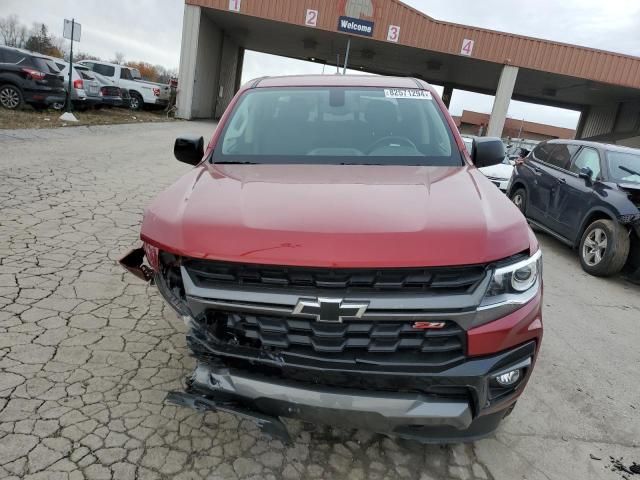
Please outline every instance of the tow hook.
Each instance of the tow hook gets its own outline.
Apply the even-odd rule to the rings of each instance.
[[[146,282],[150,282],[154,277],[154,271],[148,266],[143,264],[145,256],[144,248],[140,247],[132,250],[119,260],[120,265],[135,276]]]

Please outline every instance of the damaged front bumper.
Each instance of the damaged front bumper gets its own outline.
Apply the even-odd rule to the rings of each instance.
[[[391,392],[328,387],[320,383],[314,386],[227,367],[222,358],[200,359],[183,392],[169,392],[165,402],[205,411],[224,411],[252,420],[264,432],[285,442],[290,441],[287,430],[280,417],[293,418],[316,424],[362,429],[423,442],[443,444],[475,441],[494,432],[514,401],[515,391],[490,408],[483,409],[480,416],[473,397]],[[528,368],[535,348],[533,343],[488,359],[482,359],[457,367],[457,375],[425,376],[420,380],[431,384],[464,389],[472,392],[481,385],[489,385],[491,372],[480,373],[478,369],[487,368],[494,371],[489,365],[503,364],[504,358],[513,358],[510,365],[516,365],[516,358],[524,359],[518,363]],[[262,371],[257,364],[254,372]],[[324,375],[318,373],[317,377],[320,381]]]
[[[145,252],[139,248],[122,259],[123,266],[140,278],[155,282],[161,295],[176,311],[189,328],[187,342],[198,362],[196,369],[186,382],[186,390],[170,392],[165,401],[170,404],[189,407],[199,411],[223,411],[253,421],[265,433],[286,442],[291,440],[281,417],[293,418],[312,423],[350,428],[359,428],[427,443],[457,443],[477,440],[493,433],[504,416],[509,412],[528,380],[537,350],[536,342],[532,341],[507,351],[484,357],[468,357],[463,361],[445,369],[425,369],[418,365],[383,363],[345,363],[338,357],[321,360],[303,356],[280,356],[218,341],[211,335],[210,324],[198,315],[194,315],[189,306],[163,276],[143,264]],[[523,373],[520,383],[510,389],[499,389],[493,380],[497,374],[511,368],[521,368]]]

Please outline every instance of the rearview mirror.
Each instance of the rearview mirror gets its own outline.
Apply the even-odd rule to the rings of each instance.
[[[579,178],[580,178],[584,179],[587,183],[591,183],[593,175],[593,172],[591,168],[587,167],[584,167],[579,170],[578,174]]]
[[[178,161],[195,166],[200,163],[204,155],[204,140],[202,136],[199,137],[195,136],[183,136],[177,138],[174,145],[174,155]]]
[[[496,165],[502,163],[505,157],[505,148],[501,139],[496,137],[482,137],[474,139],[471,157],[476,167],[481,168]]]

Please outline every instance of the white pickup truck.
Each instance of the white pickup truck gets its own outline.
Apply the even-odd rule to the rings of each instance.
[[[122,89],[127,89],[130,94],[130,107],[134,110],[139,110],[146,106],[165,106],[169,103],[170,93],[170,86],[142,80],[140,72],[134,68],[106,62],[91,60],[83,60],[78,63],[87,67],[95,72],[104,76],[113,81],[115,85]]]

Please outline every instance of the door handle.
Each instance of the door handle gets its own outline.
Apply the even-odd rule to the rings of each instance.
[[[537,167],[533,167],[533,170],[536,175],[541,175],[542,173],[541,169]]]
[[[558,183],[565,184],[567,183],[565,178],[558,178],[557,181]]]

